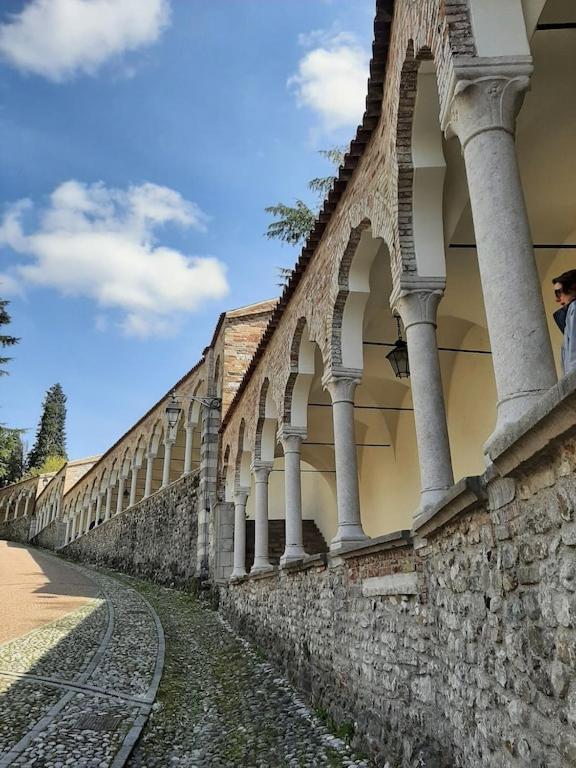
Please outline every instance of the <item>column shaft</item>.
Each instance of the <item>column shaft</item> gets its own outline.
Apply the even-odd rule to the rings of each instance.
[[[301,475],[300,458],[301,442],[305,435],[304,430],[290,431],[282,430],[279,436],[284,450],[285,478],[285,525],[286,539],[285,550],[279,563],[283,565],[294,560],[302,559],[305,555],[303,544],[302,515]]]
[[[337,532],[330,545],[331,549],[335,549],[348,542],[362,541],[368,538],[363,530],[361,522],[356,444],[354,418],[354,391],[360,379],[348,376],[335,376],[331,374],[323,383],[331,394],[334,435],[338,522]]]
[[[188,474],[191,472],[192,464],[192,453],[194,433],[194,427],[191,425],[187,425],[185,431],[186,435],[185,442],[185,450],[184,467],[183,474]]]
[[[261,463],[253,465],[255,512],[255,553],[254,562],[251,569],[251,573],[259,573],[272,569],[269,559],[268,545],[269,541],[268,509],[269,497],[269,476],[272,469],[272,463]]]
[[[109,485],[106,492],[106,497],[105,512],[104,521],[109,521],[111,514],[111,508],[112,496],[113,486]]]
[[[136,502],[136,495],[139,467],[133,465],[132,469],[130,491],[129,506],[133,506]]]
[[[123,475],[119,475],[118,486],[118,492],[116,506],[116,514],[120,513],[123,508],[123,502],[125,486],[125,478]]]
[[[155,455],[148,453],[147,456],[144,497],[150,496],[152,492],[153,466]]]
[[[235,494],[234,502],[235,508],[234,541],[234,560],[231,578],[240,578],[246,575],[246,520],[245,511],[248,494],[248,492],[239,492]]]
[[[443,293],[440,289],[416,289],[402,292],[394,305],[401,315],[406,331],[410,370],[410,376],[419,462],[421,489],[421,503],[417,515],[441,499],[453,484],[453,472],[442,383],[437,345],[436,328],[437,309]]]
[[[477,247],[478,259],[498,396],[496,433],[501,432],[507,424],[515,421],[555,383],[556,376],[529,224],[516,155],[514,135],[516,117],[527,89],[532,68],[530,63],[516,66],[514,73],[505,70],[503,65],[468,67],[458,83],[451,103],[447,131],[458,135],[463,148]],[[521,290],[518,301],[510,300],[510,290],[515,285]]]
[[[163,465],[162,488],[166,487],[170,481],[170,468],[171,456],[173,441],[166,441],[164,445],[164,458]]]

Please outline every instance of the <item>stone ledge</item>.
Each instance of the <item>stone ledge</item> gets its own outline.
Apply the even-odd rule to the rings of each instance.
[[[463,478],[450,488],[441,500],[415,519],[413,530],[420,537],[425,537],[458,515],[469,510],[480,502],[486,501],[487,495],[484,480],[477,475]]]
[[[534,459],[538,454],[545,451],[555,441],[576,428],[576,371],[562,379],[543,396],[521,419],[507,426],[506,430],[489,441],[485,449],[488,456],[503,476],[521,468],[527,462]]]
[[[269,570],[253,573],[249,573],[249,579],[256,581],[278,576],[279,568],[273,565]]]
[[[362,581],[362,593],[363,597],[380,596],[409,595],[414,595],[418,594],[418,582],[417,573],[415,571],[408,573],[401,573],[367,578]]]
[[[395,532],[374,538],[354,544],[339,547],[332,550],[328,553],[328,558],[336,560],[340,558],[344,560],[356,557],[360,557],[386,550],[407,546],[412,543],[411,534],[410,530],[401,530]]]
[[[312,555],[308,555],[300,559],[291,561],[280,566],[280,573],[290,574],[316,567],[326,567],[327,561],[327,556],[324,552]]]

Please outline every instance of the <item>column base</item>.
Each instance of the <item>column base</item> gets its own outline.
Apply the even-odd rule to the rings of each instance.
[[[347,544],[361,542],[368,540],[370,537],[365,534],[360,524],[353,524],[349,525],[340,525],[335,536],[330,543],[330,550],[338,549]]]
[[[239,570],[241,569],[234,569],[232,573],[229,578],[232,580],[242,579],[246,577],[247,573],[245,569]]]
[[[494,431],[487,441],[484,447],[484,452],[487,453],[486,449],[492,442],[496,440],[512,425],[524,416],[549,390],[545,388],[527,391],[508,396],[498,401],[497,406],[497,412],[496,425]]]
[[[272,565],[268,562],[264,563],[257,563],[255,562],[250,570],[250,574],[252,575],[264,573],[272,571],[274,569]]]
[[[280,559],[280,566],[282,567],[288,563],[303,559],[306,555],[306,554],[302,546],[294,545],[289,545],[283,554]]]

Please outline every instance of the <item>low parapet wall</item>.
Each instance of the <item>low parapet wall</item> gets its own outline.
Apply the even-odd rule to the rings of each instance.
[[[31,523],[31,519],[27,517],[20,517],[20,518],[4,521],[0,523],[0,539],[26,544],[29,540],[29,535]]]
[[[542,439],[536,453],[515,453],[507,478],[489,475],[460,483],[412,539],[403,535],[336,556],[308,561],[275,575],[248,579],[221,589],[221,607],[227,618],[254,642],[306,693],[311,704],[329,713],[335,722],[355,729],[354,743],[383,766],[461,766],[467,768],[533,765],[562,768],[576,763],[576,444],[572,417],[562,436]],[[540,434],[534,432],[517,443],[523,446]]]
[[[198,472],[183,478],[126,510],[116,515],[59,550],[63,556],[82,562],[89,562],[169,585],[185,586],[194,575],[196,570],[197,532],[198,528]]]
[[[66,529],[66,525],[62,520],[54,519],[29,541],[32,545],[51,550],[55,550],[64,545]]]

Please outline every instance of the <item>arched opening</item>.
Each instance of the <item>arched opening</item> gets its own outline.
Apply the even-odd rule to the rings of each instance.
[[[327,544],[335,534],[337,527],[336,488],[333,429],[329,395],[325,391],[322,384],[324,362],[318,345],[310,339],[306,322],[303,317],[297,325],[291,348],[292,371],[289,378],[284,401],[284,423],[305,430],[305,436],[301,444],[300,463],[301,481],[303,533],[304,550],[309,555],[327,551]],[[277,479],[276,475],[284,475],[284,465],[273,470],[271,477],[271,498],[279,501],[279,490],[284,494],[284,478]],[[280,504],[273,503],[270,516],[275,517],[280,511]]]

